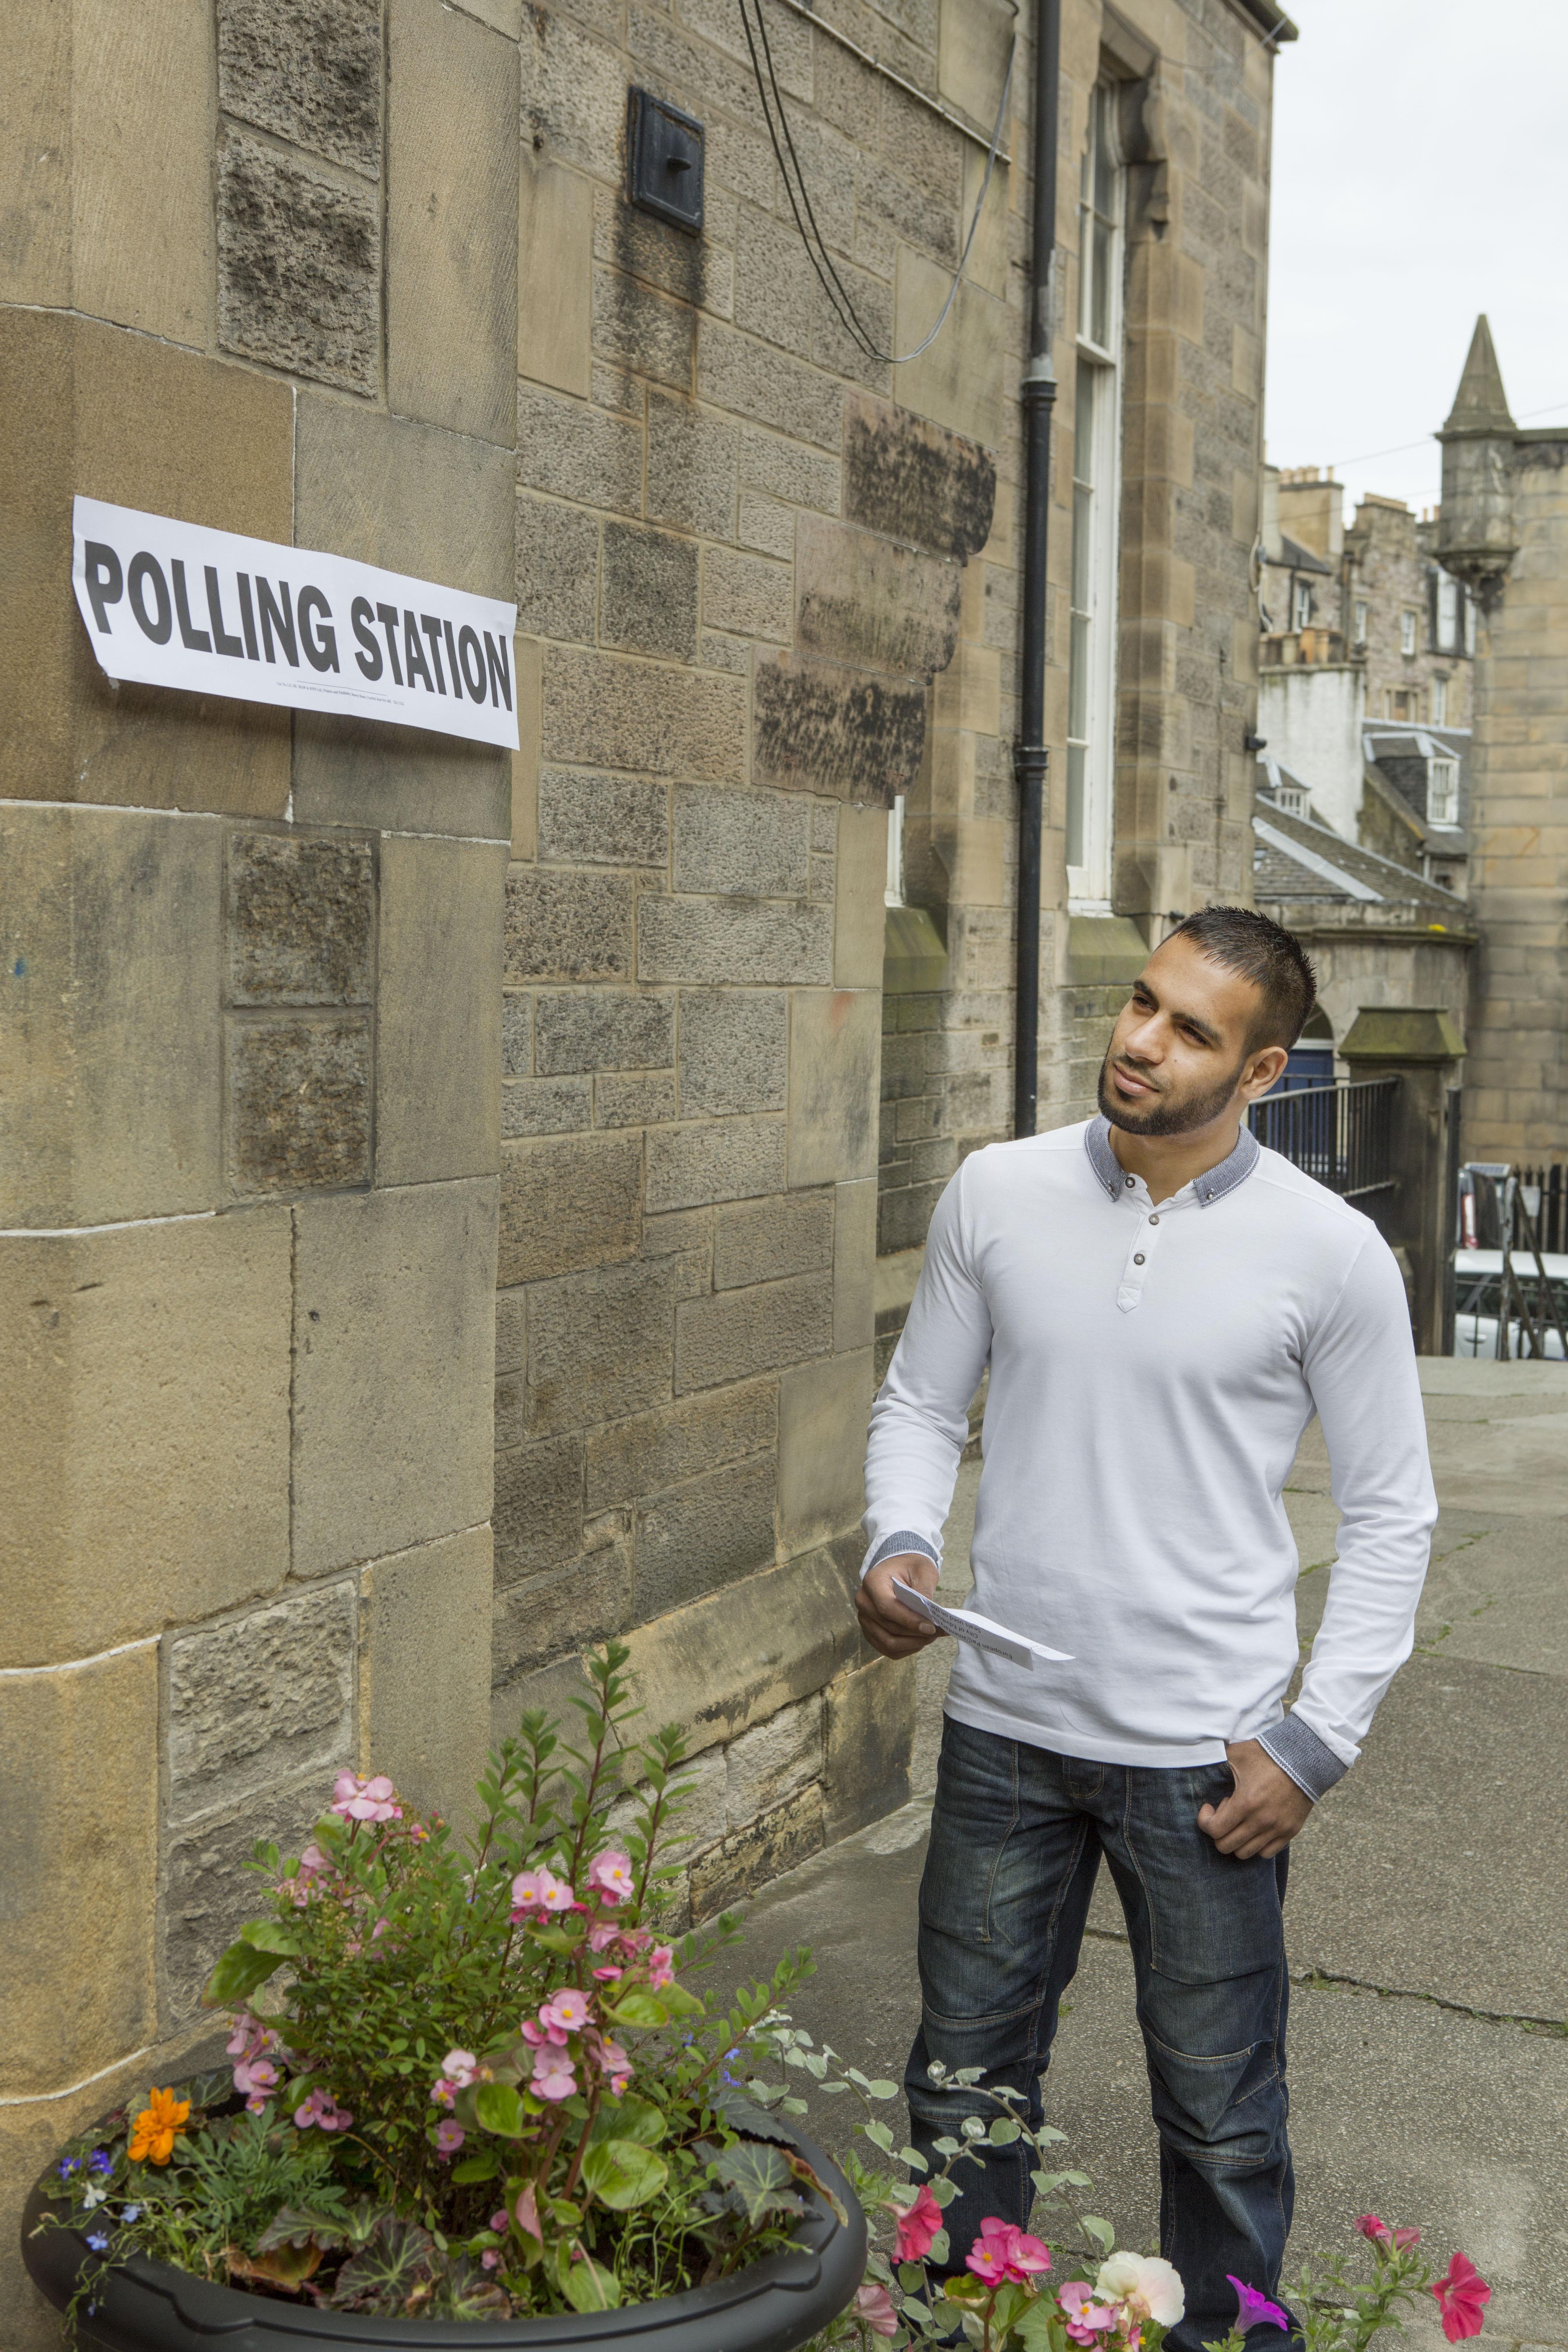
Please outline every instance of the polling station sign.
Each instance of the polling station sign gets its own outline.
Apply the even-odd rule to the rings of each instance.
[[[338,556],[256,540],[77,496],[73,508],[73,587],[94,654],[110,677],[229,698],[395,722],[516,749],[519,740],[512,656],[516,606]]]

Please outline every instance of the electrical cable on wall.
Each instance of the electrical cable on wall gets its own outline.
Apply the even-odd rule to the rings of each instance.
[[[921,341],[901,355],[882,351],[861,319],[834,264],[816,218],[776,75],[761,0],[738,0],[761,104],[797,230],[830,304],[842,325],[866,356],[879,362],[899,366],[919,356],[933,343],[950,315],[970,257],[1003,135],[1018,41],[1015,31],[981,188],[956,271],[934,326]],[[756,34],[752,31],[752,10],[755,10]],[[795,177],[785,161],[786,148]]]

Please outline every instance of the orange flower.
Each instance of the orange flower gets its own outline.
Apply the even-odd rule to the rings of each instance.
[[[151,2161],[158,2166],[167,2165],[171,2161],[175,2136],[189,2116],[191,2102],[176,2100],[173,2087],[163,2089],[153,2088],[149,2093],[149,2105],[133,2118],[128,2151],[131,2162]]]

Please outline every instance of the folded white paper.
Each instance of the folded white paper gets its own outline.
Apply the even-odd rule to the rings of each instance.
[[[894,1577],[892,1587],[903,1603],[943,1632],[983,1651],[999,1655],[1031,1670],[1037,1662],[1070,1662],[1071,1654],[1032,1641],[973,1612],[948,1609]]]

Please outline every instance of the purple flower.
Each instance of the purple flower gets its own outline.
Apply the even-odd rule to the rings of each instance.
[[[107,2150],[100,2148],[92,2151],[88,2159],[88,2170],[101,2177],[109,2175],[113,2169],[113,2159]]]
[[[68,2157],[59,2160],[57,2167],[58,2173],[62,2179],[71,2179],[80,2168],[81,2158]]]
[[[110,2242],[108,2236],[100,2231],[92,2231],[86,2236],[86,2244],[95,2253],[101,2254],[107,2252]]]
[[[1245,2336],[1254,2326],[1268,2324],[1288,2333],[1291,2325],[1289,2316],[1280,2307],[1233,2275],[1226,2273],[1228,2282],[1236,2291],[1237,2301],[1237,2331]]]
[[[132,2225],[141,2218],[142,2207],[138,2204],[128,2204],[122,2207],[121,2218],[122,2223],[128,2226]]]

